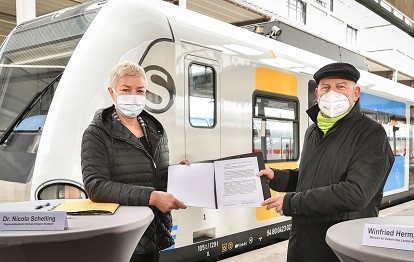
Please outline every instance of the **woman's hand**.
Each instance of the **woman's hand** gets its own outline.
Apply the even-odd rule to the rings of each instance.
[[[152,205],[158,208],[161,212],[165,213],[169,211],[188,208],[187,207],[183,202],[182,202],[169,193],[161,191],[153,191],[150,196],[149,205]]]
[[[268,168],[265,169],[261,170],[260,170],[258,174],[257,172],[257,176],[260,176],[258,177],[265,175],[267,176],[268,180],[272,180],[274,177],[274,171],[272,169]]]

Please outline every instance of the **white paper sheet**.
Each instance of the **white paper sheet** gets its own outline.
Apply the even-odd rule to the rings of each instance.
[[[214,163],[196,163],[188,165],[179,165],[169,166],[168,171],[168,179],[167,192],[171,193],[178,199],[182,201],[188,206],[212,208],[229,208],[252,207],[259,207],[264,200],[262,184],[260,178],[255,175],[259,172],[257,157],[249,157],[239,158],[235,158],[215,161]]]
[[[195,163],[188,165],[179,165],[169,166],[168,171],[168,181],[167,192],[171,193],[178,199],[184,202],[184,204],[188,206],[212,208],[216,208],[214,190],[214,163]]]
[[[215,161],[215,173],[217,196],[217,202],[218,208],[251,207],[258,207],[264,199],[260,178],[255,175],[259,172],[257,158],[255,157],[249,157],[245,158],[238,158],[226,160]]]

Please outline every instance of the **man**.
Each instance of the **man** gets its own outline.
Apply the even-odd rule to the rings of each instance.
[[[306,130],[299,169],[289,170],[266,169],[259,172],[259,176],[266,175],[270,181],[271,189],[287,192],[284,196],[277,196],[267,199],[261,204],[269,209],[274,207],[280,215],[292,216],[292,227],[290,235],[288,250],[288,262],[297,261],[339,261],[325,241],[326,230],[333,225],[339,222],[353,219],[378,216],[384,184],[394,161],[393,153],[390,147],[385,130],[381,125],[361,112],[359,101],[360,87],[356,84],[360,76],[359,71],[352,65],[345,63],[333,63],[323,67],[314,74],[314,78],[317,84],[316,93],[318,103],[306,111],[314,123]]]
[[[110,84],[108,91],[114,102],[113,106],[97,111],[93,120],[84,133],[81,148],[81,161],[83,178],[85,189],[90,199],[97,202],[113,202],[131,206],[149,206],[154,214],[154,218],[142,237],[130,261],[159,261],[160,251],[175,243],[171,235],[172,221],[170,210],[186,208],[184,204],[171,194],[165,192],[167,188],[167,171],[169,163],[169,154],[167,136],[161,123],[154,117],[145,111],[147,81],[144,69],[135,63],[131,62],[124,62],[115,66],[110,75]],[[180,163],[188,164],[188,161],[184,160]]]

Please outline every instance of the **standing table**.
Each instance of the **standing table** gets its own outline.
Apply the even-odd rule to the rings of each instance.
[[[135,248],[146,229],[154,217],[153,213],[149,207],[120,206],[113,215],[96,215],[68,216],[68,229],[61,231],[0,231],[0,261],[27,262],[50,261],[69,262],[95,261],[106,262],[123,261],[128,262]],[[37,201],[17,202],[0,204],[0,211],[34,210],[35,206],[49,202],[52,206],[58,204],[65,200],[49,200],[47,201]]]
[[[364,227],[366,223],[371,224],[383,224],[409,226],[414,226],[414,217],[410,216],[389,216],[385,217],[380,217],[360,219],[352,220],[336,224],[328,229],[326,236],[326,241],[340,260],[348,262],[359,261],[369,262],[370,261],[378,262],[393,261],[393,262],[400,261],[414,261],[414,251],[403,250],[379,247],[365,246],[362,245],[363,233]]]

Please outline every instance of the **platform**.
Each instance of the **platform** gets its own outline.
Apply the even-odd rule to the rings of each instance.
[[[283,241],[278,243],[235,256],[221,260],[219,261],[232,262],[286,262],[287,253],[288,241]],[[387,216],[414,216],[414,200],[404,203],[388,208],[384,209],[380,211],[380,217]]]

